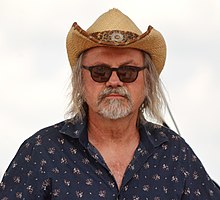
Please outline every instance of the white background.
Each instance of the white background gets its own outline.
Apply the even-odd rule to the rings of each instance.
[[[82,28],[87,29],[99,15],[114,7],[118,8],[132,19],[143,32],[147,30],[148,25],[152,25],[164,35],[168,49],[167,61],[161,78],[167,90],[168,100],[173,114],[179,127],[181,134],[190,145],[203,163],[210,176],[220,184],[220,158],[219,154],[220,150],[219,116],[220,108],[220,66],[220,0],[184,0],[180,1],[172,0],[156,0],[152,1],[144,0],[91,0],[4,0],[0,0],[0,177],[1,177],[23,141],[40,129],[63,120],[68,102],[68,87],[70,79],[70,69],[67,57],[65,44],[66,36],[73,22],[77,21]],[[174,128],[170,120],[167,114],[167,122]]]

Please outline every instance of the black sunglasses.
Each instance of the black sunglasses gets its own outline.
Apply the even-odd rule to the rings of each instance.
[[[148,67],[144,66],[142,67],[130,66],[121,66],[117,68],[111,68],[107,66],[103,65],[99,65],[97,66],[82,66],[82,68],[83,68],[90,71],[91,76],[93,80],[100,83],[105,82],[107,82],[110,78],[112,74],[113,71],[115,71],[121,82],[130,83],[135,81],[137,78],[139,71],[143,70]]]

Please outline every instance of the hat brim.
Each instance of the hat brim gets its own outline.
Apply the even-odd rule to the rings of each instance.
[[[74,23],[67,36],[66,44],[68,56],[71,67],[75,67],[77,59],[81,53],[91,48],[96,47],[105,46],[119,48],[132,48],[136,49],[141,50],[149,54],[155,66],[158,73],[159,74],[160,74],[164,66],[166,57],[166,44],[164,39],[160,32],[159,32],[153,28],[154,27],[149,26],[147,31],[139,36],[134,40],[128,43],[119,44],[115,45],[116,44],[110,44],[103,42],[101,42],[92,37],[87,32],[82,29],[75,23]]]

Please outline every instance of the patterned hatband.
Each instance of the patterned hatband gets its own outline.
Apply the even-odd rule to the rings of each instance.
[[[92,36],[93,40],[94,39],[98,40],[98,43],[103,43],[111,45],[124,45],[132,42],[133,41],[137,40],[139,36],[135,33],[127,31],[113,30],[110,31],[96,32],[89,35],[90,40]]]

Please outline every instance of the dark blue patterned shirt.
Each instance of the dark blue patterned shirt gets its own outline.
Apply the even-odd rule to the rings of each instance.
[[[64,122],[55,125],[41,130],[25,141],[21,146],[6,172],[0,185],[0,200],[14,200],[18,199],[29,200],[71,200],[75,199],[96,200],[102,199],[113,200],[119,199],[124,200],[194,200],[198,199],[203,200],[220,200],[220,190],[209,177],[201,163],[192,150],[181,137],[167,128],[150,123],[143,124],[139,126],[140,138],[140,143],[135,152],[133,159],[129,165],[124,175],[121,187],[118,189],[116,182],[111,172],[99,152],[89,143],[87,135],[87,124],[85,120],[84,122],[75,124]]]

